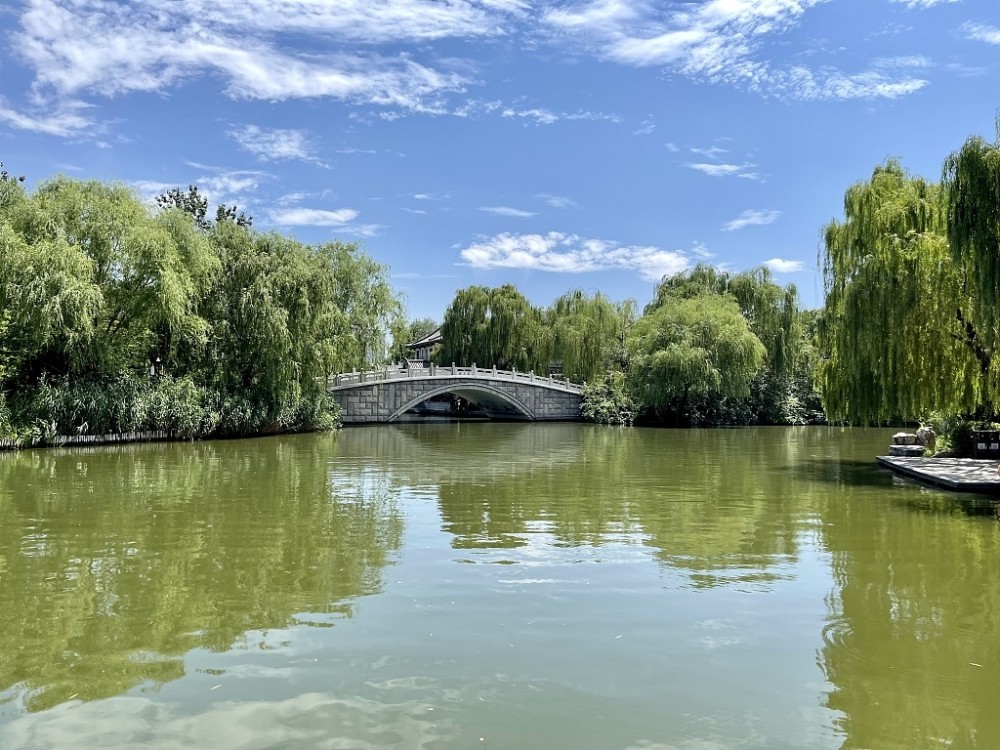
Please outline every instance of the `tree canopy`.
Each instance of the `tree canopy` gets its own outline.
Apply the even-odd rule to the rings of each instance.
[[[766,350],[754,334],[735,301],[724,295],[704,293],[678,298],[653,310],[635,323],[629,341],[632,358],[632,380],[634,389],[641,402],[662,414],[670,413],[682,417],[705,400],[749,397],[751,380],[764,362]]]
[[[17,179],[0,182],[0,429],[43,422],[62,432],[97,428],[108,431],[166,427],[164,414],[172,412],[190,434],[216,431],[241,433],[329,424],[334,413],[323,379],[335,371],[361,369],[385,361],[388,334],[403,325],[402,302],[388,283],[387,270],[353,244],[334,242],[311,246],[280,234],[256,232],[237,210],[223,207],[214,223],[204,220],[205,201],[193,186],[187,193],[173,191],[152,210],[126,186],[58,177],[28,193]],[[166,377],[153,381],[148,371],[155,360]]]
[[[909,174],[893,159],[875,168],[871,178],[848,189],[844,203],[844,221],[833,221],[825,228],[822,257],[826,296],[825,312],[819,330],[825,359],[820,363],[817,375],[828,415],[865,423],[924,414],[931,410],[973,411],[992,397],[992,357],[976,324],[969,284],[975,282],[967,267],[957,263],[948,242],[947,197],[940,186]]]
[[[563,374],[570,379],[591,381],[609,370],[619,369],[624,365],[626,337],[635,319],[634,303],[630,300],[617,304],[597,291],[592,295],[579,290],[572,290],[556,299],[546,313],[550,358],[561,363]]]
[[[542,371],[548,364],[547,347],[544,343],[542,311],[534,306],[511,284],[495,287],[472,286],[459,290],[445,313],[442,328],[442,347],[437,360],[443,364],[457,363],[465,365],[477,364],[484,367],[497,366],[504,369],[535,370]]]

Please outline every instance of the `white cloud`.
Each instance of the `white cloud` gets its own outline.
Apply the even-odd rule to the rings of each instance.
[[[426,215],[427,211],[426,210],[407,208],[409,207],[404,207],[400,210],[413,214],[418,215]]]
[[[1000,45],[1000,27],[974,23],[967,23],[962,26],[960,30],[968,39],[996,45]]]
[[[66,100],[55,106],[36,106],[31,113],[15,109],[4,97],[0,96],[0,121],[8,123],[14,128],[61,137],[74,136],[94,128],[94,121],[80,113],[89,108],[85,103],[72,100]]]
[[[462,73],[425,66],[394,48],[388,56],[376,53],[374,46],[452,38],[484,38],[507,34],[509,24],[526,13],[527,4],[511,0],[455,0],[445,3],[428,0],[340,0],[334,4],[307,0],[187,0],[154,5],[142,0],[73,0],[72,4],[55,0],[23,0],[19,27],[8,40],[35,74],[31,92],[65,102],[81,95],[113,96],[131,92],[160,92],[199,76],[220,76],[225,93],[234,98],[280,100],[308,97],[328,97],[410,111],[445,112],[441,96],[464,89],[468,81]],[[79,117],[49,124],[22,113],[16,117],[5,108],[3,118],[15,125],[60,135],[88,126]]]
[[[348,235],[368,238],[373,237],[378,235],[383,226],[379,224],[365,224],[361,225],[349,224],[337,228],[337,235]]]
[[[568,197],[544,193],[540,193],[536,197],[552,207],[562,209],[574,207],[578,207],[579,204]]]
[[[776,258],[771,258],[762,264],[776,273],[788,273],[800,271],[804,268],[803,262],[799,261]]]
[[[889,0],[893,3],[906,5],[909,9],[918,8],[926,8],[941,4],[960,2],[960,0]]]
[[[749,209],[743,211],[740,216],[726,223],[723,228],[726,231],[734,231],[752,225],[767,225],[773,223],[782,213],[776,210],[755,210]]]
[[[646,119],[641,122],[639,128],[633,131],[633,135],[649,135],[656,129],[655,121],[651,119]]]
[[[587,48],[606,60],[637,67],[659,66],[698,81],[729,85],[766,95],[809,100],[893,98],[921,89],[927,82],[899,71],[890,72],[870,70],[855,74],[825,68],[817,71],[773,65],[766,58],[767,40],[797,25],[809,10],[829,0],[704,0],[698,3],[659,3],[623,0],[592,0],[546,11],[542,18],[553,30],[554,38],[580,40]]]
[[[678,273],[692,265],[689,256],[683,252],[668,250],[652,246],[623,246],[616,242],[583,238],[576,235],[554,232],[546,234],[515,234],[505,233],[486,238],[461,250],[461,258],[470,266],[483,269],[504,268],[531,269],[550,272],[575,273],[608,270],[636,270],[645,280],[658,281],[665,275]]]
[[[665,146],[671,153],[677,153],[681,150],[677,145],[671,142],[665,143]]]
[[[497,206],[493,207],[481,207],[478,210],[500,216],[522,218],[532,217],[538,214],[532,212],[505,206]]]
[[[305,208],[289,208],[270,212],[270,218],[276,225],[287,226],[340,226],[345,225],[354,220],[360,214],[356,210],[347,208],[332,210],[328,210]]]
[[[757,181],[761,181],[759,173],[752,171],[757,165],[750,163],[737,164],[719,163],[688,163],[685,166],[705,174],[712,177],[737,177]]]
[[[701,148],[691,147],[689,150],[693,153],[695,153],[710,159],[717,160],[721,155],[729,152],[729,149],[725,149],[717,146],[712,146],[707,148]]]
[[[301,160],[327,166],[315,156],[307,135],[304,131],[296,129],[278,129],[262,128],[255,125],[248,125],[231,130],[227,133],[243,148],[264,161]]]
[[[513,108],[505,108],[502,112],[503,118],[518,118],[534,122],[535,124],[546,125],[552,124],[559,121],[560,117],[549,110],[542,108],[535,108],[523,110],[517,110]]]
[[[185,191],[190,184],[196,186],[200,195],[208,201],[210,214],[214,217],[214,207],[220,204],[230,205],[236,203],[243,211],[248,208],[254,193],[258,190],[261,180],[268,176],[266,173],[253,170],[232,170],[221,167],[188,162],[186,166],[197,169],[201,174],[188,174],[174,182],[167,182],[160,180],[138,180],[131,183],[146,201],[152,203],[157,196],[175,188]]]

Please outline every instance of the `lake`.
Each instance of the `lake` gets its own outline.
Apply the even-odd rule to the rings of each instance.
[[[611,428],[577,424],[456,424],[359,426],[330,435],[0,453],[0,749],[107,748],[541,750],[897,749],[1000,747],[1000,529],[987,499],[920,487],[874,466],[894,431],[810,427],[685,430]]]

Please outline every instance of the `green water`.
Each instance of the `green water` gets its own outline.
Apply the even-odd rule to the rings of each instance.
[[[686,431],[603,428],[583,425],[463,424],[349,428],[336,435],[26,452],[0,458],[0,749],[209,748],[359,748],[632,750],[997,748],[1000,744],[1000,531],[986,501],[924,489],[874,467],[892,432],[811,428]]]

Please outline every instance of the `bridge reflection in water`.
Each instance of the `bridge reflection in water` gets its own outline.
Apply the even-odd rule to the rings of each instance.
[[[583,387],[552,376],[545,377],[494,368],[462,367],[440,367],[432,365],[428,368],[418,367],[385,369],[336,375],[329,382],[330,392],[342,407],[344,424],[400,421],[407,414],[426,402],[432,403],[446,394],[452,394],[475,406],[480,413],[491,418],[533,421],[573,421],[579,419]]]

